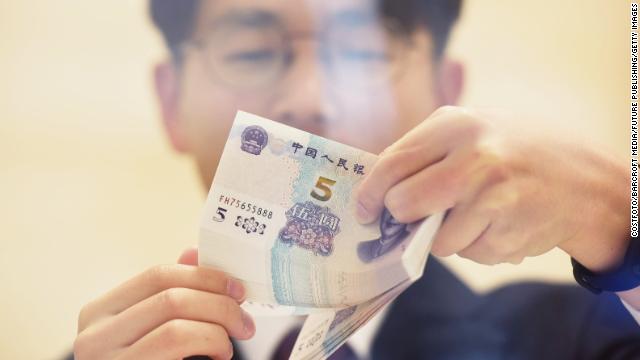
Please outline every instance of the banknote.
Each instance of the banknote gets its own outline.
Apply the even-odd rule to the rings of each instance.
[[[329,310],[309,315],[306,320],[294,345],[291,355],[289,360],[318,360],[325,359],[338,349],[356,331],[363,326],[381,310],[412,283],[409,279],[379,296],[364,303],[345,308]]]
[[[410,283],[421,276],[433,236],[443,217],[439,214],[413,224],[399,224],[386,209],[374,224],[360,225],[354,216],[356,205],[353,190],[372,168],[377,159],[376,155],[245,112],[238,112],[229,134],[208,196],[200,223],[199,264],[224,271],[245,284],[249,306],[258,312],[267,310],[275,314],[311,314],[309,321],[339,316],[342,320],[321,334],[323,341],[304,347],[306,355],[321,358],[333,350],[356,329]]]
[[[416,280],[415,278],[406,280],[379,296],[364,303],[341,309],[334,309],[310,314],[306,320],[293,348],[290,360],[318,360],[325,359],[338,349],[356,331],[363,326],[383,309],[385,305],[391,302]],[[416,238],[428,243],[440,224],[436,222],[426,222],[416,234]],[[423,255],[419,265],[423,270],[429,255],[423,250]],[[430,246],[423,243],[418,246]]]

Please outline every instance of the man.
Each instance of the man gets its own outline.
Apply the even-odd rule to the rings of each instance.
[[[627,187],[629,176],[623,163],[588,149],[493,126],[502,115],[442,106],[456,103],[463,86],[462,66],[444,55],[447,36],[460,11],[460,1],[438,0],[201,0],[151,0],[151,12],[170,49],[171,58],[156,67],[155,83],[164,125],[175,150],[191,155],[197,164],[205,187],[209,187],[236,110],[248,111],[382,156],[357,189],[358,217],[363,223],[374,221],[385,206],[397,221],[409,223],[444,210],[448,214],[434,241],[433,254],[440,256],[456,254],[484,264],[515,263],[559,247],[592,272],[603,273],[621,266],[629,245]],[[378,359],[569,359],[640,358],[640,328],[615,294],[595,296],[577,287],[524,284],[504,288],[484,297],[477,296],[432,258],[422,279],[400,296],[364,339],[365,351],[356,355]],[[79,317],[79,333],[73,348],[77,359],[171,359],[203,354],[213,358],[279,358],[285,356],[289,330],[270,323],[264,329],[239,308],[245,296],[243,287],[217,270],[198,268],[195,249],[182,254],[179,265],[157,266],[137,276],[85,306]],[[630,311],[640,309],[640,288],[617,293],[629,304]],[[261,347],[245,340],[254,337],[268,345]]]

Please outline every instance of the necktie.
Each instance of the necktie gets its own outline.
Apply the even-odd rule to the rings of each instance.
[[[270,360],[288,360],[298,335],[301,329],[299,327],[291,330],[282,340],[272,355]],[[335,352],[326,360],[357,360],[358,358],[354,351],[353,351],[349,345],[345,343]]]

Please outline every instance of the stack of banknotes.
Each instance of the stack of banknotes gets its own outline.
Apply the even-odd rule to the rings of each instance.
[[[375,164],[377,156],[249,113],[239,112],[232,126],[207,199],[200,226],[199,264],[224,271],[243,283],[247,291],[247,309],[255,315],[309,315],[295,344],[291,359],[325,359],[382,308],[422,275],[433,237],[443,219],[441,213],[414,224],[400,224],[385,210],[374,224],[360,225],[355,218],[356,206],[353,190]]]

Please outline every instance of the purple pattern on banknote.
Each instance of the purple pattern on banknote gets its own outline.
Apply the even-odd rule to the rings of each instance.
[[[340,219],[332,213],[329,208],[318,206],[308,201],[303,203],[296,203],[286,212],[287,222],[284,227],[279,233],[279,241],[290,246],[294,245],[312,252],[316,255],[329,256],[333,250],[333,241],[336,234],[340,231],[339,226]]]
[[[376,239],[362,242],[358,244],[358,255],[362,262],[368,263],[380,257],[394,249],[398,245],[409,235],[409,231],[407,229],[407,225],[399,222],[394,218],[389,211],[385,208],[380,218],[380,237]]]
[[[329,331],[333,330],[333,328],[341,323],[347,319],[353,314],[354,314],[357,308],[357,306],[352,306],[347,308],[337,311],[333,320],[329,327]]]

